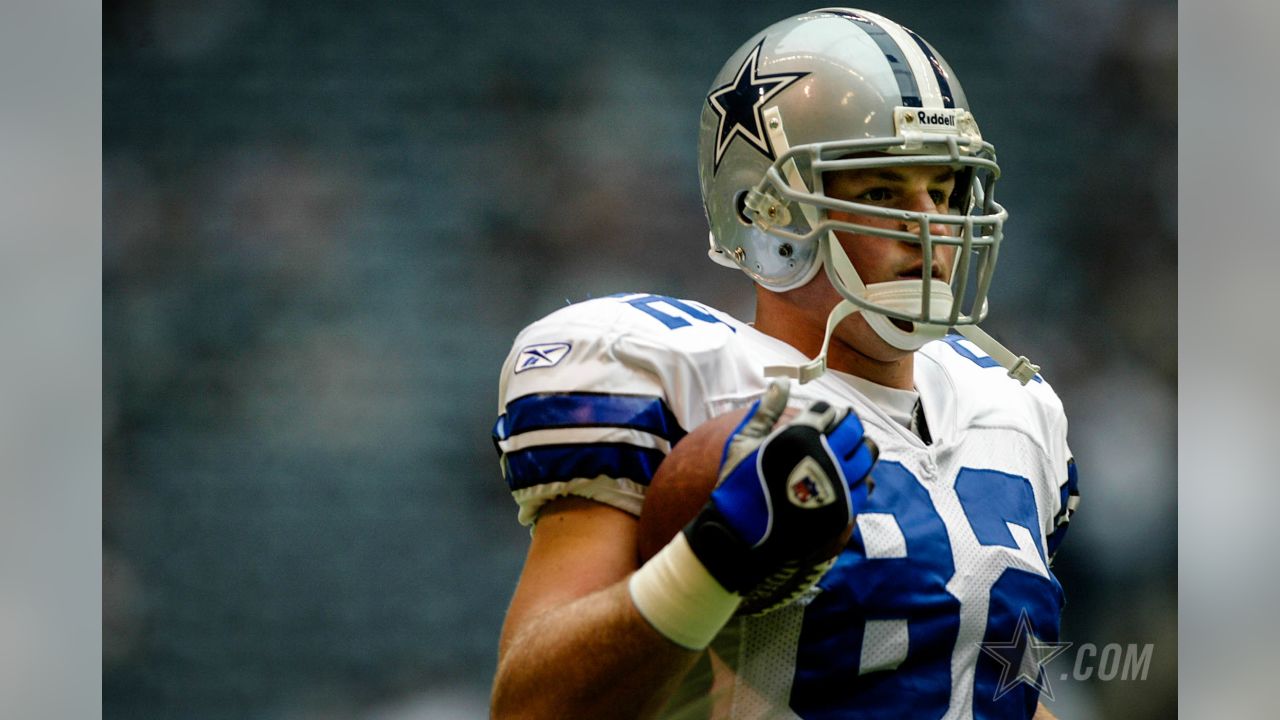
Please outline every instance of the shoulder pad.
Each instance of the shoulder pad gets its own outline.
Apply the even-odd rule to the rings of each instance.
[[[992,358],[971,342],[953,333],[940,340],[926,344],[919,352],[926,364],[930,363],[940,370],[939,377],[931,382],[940,382],[951,387],[946,391],[953,394],[959,422],[999,422],[1038,431],[1037,435],[1045,441],[1065,432],[1065,418],[1060,398],[1042,375],[1037,375],[1025,385],[1013,378]],[[924,372],[925,377],[933,377],[936,373]]]
[[[528,326],[519,334],[505,362],[500,381],[498,420],[493,431],[506,478],[521,508],[521,522],[532,522],[541,504],[558,495],[574,494],[599,500],[636,514],[645,486],[666,453],[690,428],[706,419],[707,397],[703,374],[716,375],[742,324],[729,316],[695,302],[650,294],[621,294],[567,306]]]

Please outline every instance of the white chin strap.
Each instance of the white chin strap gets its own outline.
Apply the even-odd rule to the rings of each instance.
[[[861,307],[850,300],[851,296],[883,308],[908,314],[918,314],[927,303],[929,318],[946,318],[950,315],[954,299],[948,283],[932,278],[927,285],[919,280],[900,280],[865,285],[831,231],[825,240],[819,260],[827,269],[829,280],[844,297],[831,311],[828,317],[821,350],[813,360],[800,366],[765,366],[764,375],[793,378],[804,384],[824,374],[827,368],[826,359],[834,329],[849,315],[861,311],[870,327],[888,344],[901,350],[914,351],[931,341],[943,338],[950,328],[943,324],[908,323],[913,327],[909,331],[901,329],[887,316]],[[1008,370],[1008,374],[1024,385],[1032,379],[1040,369],[1024,356],[1015,356],[996,340],[975,325],[961,325],[953,328]]]
[[[903,330],[888,317],[879,313],[864,311],[864,316],[869,326],[886,342],[895,348],[911,351],[917,350],[928,342],[942,338],[947,332],[946,326],[909,323],[911,330]],[[867,301],[891,310],[915,314],[919,312],[924,303],[921,280],[900,280],[873,284],[865,287],[860,294]],[[940,280],[934,279],[930,280],[929,317],[946,317],[950,311],[953,300],[950,285]]]

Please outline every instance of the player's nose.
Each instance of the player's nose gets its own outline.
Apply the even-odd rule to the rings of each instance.
[[[902,231],[918,234],[921,220],[925,214],[937,214],[941,211],[928,188],[922,188],[905,195],[901,209],[914,215],[904,220],[902,226]],[[929,233],[934,236],[943,236],[952,234],[950,226],[935,222],[929,224]]]

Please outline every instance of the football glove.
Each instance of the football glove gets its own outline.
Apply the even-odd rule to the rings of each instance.
[[[854,413],[818,400],[793,419],[773,429],[786,407],[790,388],[786,381],[774,381],[726,441],[721,463],[719,481],[707,504],[683,531],[692,551],[724,589],[744,596],[738,613],[757,614],[783,606],[808,591],[834,562],[840,548],[835,545],[868,501],[870,471],[879,453]]]

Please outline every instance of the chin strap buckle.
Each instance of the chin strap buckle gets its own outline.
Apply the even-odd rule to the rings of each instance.
[[[1040,370],[1040,366],[1034,364],[1025,356],[1019,356],[1012,366],[1008,370],[1008,375],[1013,378],[1019,381],[1022,385],[1026,385],[1029,381],[1037,375]]]
[[[1006,348],[984,331],[974,325],[962,325],[955,328],[960,334],[984,351],[1002,366],[1008,370],[1008,376],[1017,380],[1024,386],[1040,372],[1040,366],[1034,364],[1025,356],[1015,356]]]
[[[763,372],[766,377],[782,377],[796,380],[801,384],[809,382],[823,375],[826,371],[825,354],[807,363],[797,366],[781,365],[765,366]]]

